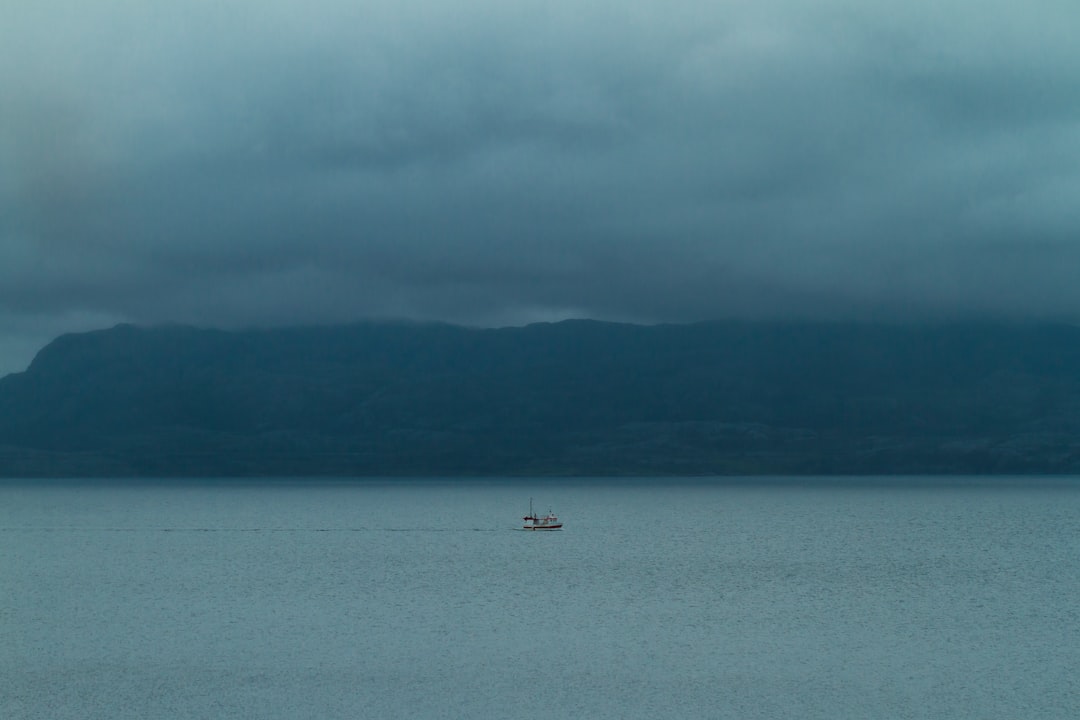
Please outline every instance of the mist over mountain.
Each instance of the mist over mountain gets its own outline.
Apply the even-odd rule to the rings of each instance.
[[[37,350],[59,335],[130,323],[145,327],[172,324],[229,329],[351,323],[383,317],[493,327],[577,318],[650,324],[709,320],[927,323],[979,319],[1013,322],[1080,322],[1079,244],[1080,121],[1080,3],[929,0],[884,3],[843,0],[741,0],[713,3],[502,0],[225,0],[173,3],[120,0],[8,0],[0,24],[0,372],[24,371]]]
[[[40,352],[26,371],[0,378],[0,475],[15,476],[636,475],[895,473],[1072,473],[1080,470],[1080,329],[1063,325],[893,325],[729,322],[708,324],[637,326],[587,320],[497,329],[473,329],[449,325],[382,323],[231,332],[183,327],[121,327],[59,337]]]

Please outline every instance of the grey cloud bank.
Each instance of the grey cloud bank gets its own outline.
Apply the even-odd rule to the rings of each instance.
[[[402,317],[482,324],[507,324],[575,316],[648,322],[734,317],[789,317],[927,320],[968,316],[1075,320],[1080,314],[1080,169],[1080,7],[1072,3],[853,2],[516,2],[160,2],[12,0],[0,16],[0,372],[22,369],[35,349],[57,333],[128,321],[234,326]]]

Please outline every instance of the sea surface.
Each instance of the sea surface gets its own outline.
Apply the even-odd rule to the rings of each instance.
[[[0,717],[16,719],[279,718],[502,718],[551,715],[566,718],[1080,718],[1080,478],[517,480],[0,482]],[[518,530],[531,496],[539,513],[552,508],[566,523],[562,532],[537,533]]]

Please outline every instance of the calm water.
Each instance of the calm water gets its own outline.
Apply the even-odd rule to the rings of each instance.
[[[512,481],[316,483],[0,484],[0,718],[500,718],[550,711],[565,718],[1068,718],[1080,714],[1080,480],[1046,479],[840,482]],[[558,534],[516,530],[532,495],[540,512],[552,507],[567,524]]]

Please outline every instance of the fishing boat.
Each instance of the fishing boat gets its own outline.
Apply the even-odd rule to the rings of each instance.
[[[524,530],[557,530],[561,529],[563,525],[553,513],[550,509],[544,517],[537,516],[533,510],[533,505],[531,497],[529,512],[523,519],[525,523],[523,527]]]

